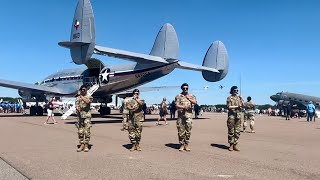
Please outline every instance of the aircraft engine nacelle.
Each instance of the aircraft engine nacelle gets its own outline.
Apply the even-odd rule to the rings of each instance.
[[[228,72],[229,62],[227,51],[224,45],[221,41],[214,41],[216,42],[212,43],[208,50],[206,54],[202,65],[206,67],[217,69],[220,73],[211,72],[207,71],[202,71],[203,78],[208,81],[211,82],[216,82],[221,80],[226,76]]]
[[[23,100],[24,101],[33,102],[37,100],[38,101],[45,101],[46,99],[45,95],[42,93],[40,93],[36,91],[32,91],[21,89],[20,90],[19,88],[18,93],[21,97]]]

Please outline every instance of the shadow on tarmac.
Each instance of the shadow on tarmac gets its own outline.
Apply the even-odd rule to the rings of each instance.
[[[93,145],[92,144],[88,144],[89,151],[90,149],[91,151],[91,149]],[[77,149],[80,148],[81,145],[79,145],[81,144],[77,145]]]
[[[222,149],[228,149],[229,147],[225,145],[221,144],[216,144],[212,143],[211,146],[214,147]]]
[[[169,144],[165,144],[165,146],[175,149],[179,149],[180,148],[180,144],[172,143],[167,143]]]
[[[132,144],[126,144],[122,145],[123,147],[129,150],[132,148]]]
[[[25,117],[29,116],[32,117],[30,115],[22,114],[1,114],[0,117],[21,117],[25,116]]]

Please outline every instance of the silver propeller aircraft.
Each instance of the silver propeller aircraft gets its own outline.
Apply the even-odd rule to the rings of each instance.
[[[90,85],[99,84],[99,88],[93,93],[93,97],[101,102],[108,103],[112,102],[112,95],[121,93],[157,79],[170,73],[176,68],[201,71],[204,79],[210,82],[214,82],[219,81],[227,75],[229,63],[227,51],[224,45],[221,41],[215,41],[209,48],[203,60],[202,66],[189,63],[179,60],[179,45],[176,32],[172,25],[168,23],[162,26],[157,36],[152,49],[149,55],[105,47],[96,45],[95,22],[92,7],[89,0],[79,0],[72,23],[70,41],[60,42],[58,44],[63,47],[70,49],[71,57],[74,63],[78,65],[86,65],[85,67],[73,69],[66,69],[48,76],[41,83],[37,85],[5,80],[0,79],[0,86],[17,89],[19,94],[25,101],[32,98],[38,101],[45,101],[47,96],[66,97],[71,97],[75,95],[81,85],[86,84]],[[128,60],[135,62],[134,64],[106,66],[102,61],[90,57],[94,54],[101,55]],[[37,106],[30,110],[30,115],[42,115],[43,109]],[[110,113],[110,108],[101,105],[100,114],[104,115]]]
[[[273,95],[269,97],[279,105],[277,106],[286,106],[290,103],[291,104],[298,104],[296,105],[303,108],[307,108],[306,107],[310,101],[312,101],[316,108],[316,116],[319,117],[320,117],[320,97],[310,96],[301,94],[286,92],[280,92]]]

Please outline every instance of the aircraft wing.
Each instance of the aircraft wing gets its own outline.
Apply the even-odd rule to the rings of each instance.
[[[156,91],[165,90],[176,89],[180,89],[180,86],[160,86],[156,87],[138,87],[137,90],[138,88],[140,92]],[[114,94],[121,98],[126,98],[124,97],[130,96],[135,88],[127,90],[117,93]]]
[[[178,61],[178,65],[180,65],[176,68],[186,69],[188,70],[203,71],[203,70],[217,73],[221,73],[216,69],[212,68],[198,65],[193,64],[182,61]]]
[[[40,91],[47,93],[59,94],[63,94],[57,88],[44,86],[31,84],[19,82],[6,80],[0,79],[0,86],[8,88],[17,89],[24,89]]]
[[[164,59],[160,57],[156,56],[149,55],[122,50],[110,48],[107,47],[95,46],[94,53],[96,54],[103,55],[116,58],[129,60],[132,61],[136,62],[140,64],[148,64],[157,62],[160,63],[168,64],[168,62]]]

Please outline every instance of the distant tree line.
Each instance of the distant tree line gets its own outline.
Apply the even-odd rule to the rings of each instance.
[[[0,97],[0,101],[2,98],[3,101],[12,102],[18,102],[18,99],[23,99],[21,98],[20,98],[16,97],[18,98],[8,97]]]
[[[226,109],[227,107],[227,105],[225,104],[218,104],[216,105],[203,105],[199,106],[202,108],[203,107],[207,108],[215,106],[218,110],[219,107],[220,109],[222,108]],[[273,109],[276,108],[276,105],[265,104],[263,105],[256,105],[256,108],[259,109],[268,109],[269,107]]]

